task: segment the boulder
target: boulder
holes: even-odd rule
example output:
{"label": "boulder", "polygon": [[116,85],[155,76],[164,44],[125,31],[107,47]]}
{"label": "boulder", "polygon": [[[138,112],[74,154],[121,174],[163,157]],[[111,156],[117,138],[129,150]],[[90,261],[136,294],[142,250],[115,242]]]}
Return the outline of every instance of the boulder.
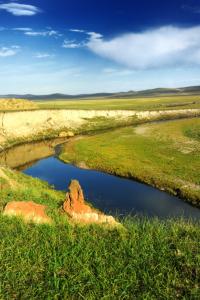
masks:
{"label": "boulder", "polygon": [[45,223],[49,224],[53,221],[46,215],[45,209],[46,211],[46,206],[44,205],[37,204],[33,202],[15,201],[11,202],[9,202],[4,209],[4,210],[3,214],[7,216],[18,216],[22,217],[25,221],[29,222],[33,222],[37,224],[41,224]]}
{"label": "boulder", "polygon": [[73,213],[88,213],[92,212],[92,208],[87,204],[85,203],[84,196],[82,189],[78,181],[76,180],[72,180],[69,186],[68,190],[69,190],[66,195],[66,199],[63,205],[64,211],[68,213],[69,215],[73,215]]}
{"label": "boulder", "polygon": [[107,216],[97,210],[93,208],[85,202],[84,195],[81,187],[78,181],[76,180],[72,180],[69,186],[68,191],[66,195],[66,199],[63,205],[63,208],[66,213],[75,221],[85,223],[98,223],[112,225],[116,225],[118,224],[112,216]]}

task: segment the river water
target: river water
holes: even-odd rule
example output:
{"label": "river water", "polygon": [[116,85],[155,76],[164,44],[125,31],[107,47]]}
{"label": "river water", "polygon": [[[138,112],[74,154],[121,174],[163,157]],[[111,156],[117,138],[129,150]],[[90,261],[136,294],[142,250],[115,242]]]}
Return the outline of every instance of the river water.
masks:
{"label": "river water", "polygon": [[161,218],[178,217],[191,218],[200,220],[200,209],[194,207],[180,199],[165,192],[133,180],[122,178],[93,170],[87,170],[76,167],[70,164],[65,164],[57,158],[56,151],[58,145],[65,140],[58,140],[46,141],[35,143],[30,143],[15,147],[5,152],[0,155],[0,163],[9,167],[20,170],[26,174],[46,181],[56,189],[66,191],[71,179],[78,179],[84,191],[85,197],[97,208],[107,213],[114,215],[116,214],[120,216],[131,215],[144,215],[148,217],[157,217]]}

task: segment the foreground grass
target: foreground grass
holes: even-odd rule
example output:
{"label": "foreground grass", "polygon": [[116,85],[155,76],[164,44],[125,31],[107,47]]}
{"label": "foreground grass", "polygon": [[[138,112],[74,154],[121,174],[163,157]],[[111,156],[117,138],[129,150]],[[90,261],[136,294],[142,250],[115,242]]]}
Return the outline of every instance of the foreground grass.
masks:
{"label": "foreground grass", "polygon": [[135,178],[154,186],[161,188],[185,198],[197,205],[200,205],[200,145],[197,132],[200,127],[200,119],[189,119],[142,125],[135,127],[128,127],[97,135],[85,137],[85,138],[71,141],[64,146],[60,156],[62,160],[76,164],[84,162],[88,167],[104,171],[122,176]]}
{"label": "foreground grass", "polygon": [[200,231],[199,223],[181,220],[171,220],[165,221],[134,218],[126,219],[123,223],[125,230],[111,229],[100,226],[74,226],[69,224],[67,219],[60,213],[59,209],[64,198],[64,194],[53,190],[46,184],[40,181],[6,169],[2,171],[5,176],[1,178],[0,203],[1,210],[7,202],[13,200],[35,201],[49,206],[48,212],[54,220],[54,226],[37,226],[33,224],[25,224],[20,219],[0,217],[0,299],[132,299],[198,299],[200,294],[200,257],[199,253]]}
{"label": "foreground grass", "polygon": [[124,222],[127,232],[106,229],[99,226],[76,227],[63,223],[52,227],[44,226],[26,225],[21,221],[0,217],[0,235],[1,239],[0,250],[0,295],[1,299],[197,299],[200,295],[199,285],[200,279],[200,265],[199,244],[200,230],[198,224],[186,223],[182,221],[169,221],[163,222],[156,220],[152,221],[133,219]]}
{"label": "foreground grass", "polygon": [[156,96],[151,98],[143,98],[121,99],[102,99],[86,100],[88,99],[80,100],[68,100],[38,101],[37,103],[40,109],[79,109],[110,110],[115,110],[119,109],[126,110],[170,110],[187,109],[194,108],[192,109],[200,108],[200,95],[195,95],[187,96],[174,96],[160,97]]}

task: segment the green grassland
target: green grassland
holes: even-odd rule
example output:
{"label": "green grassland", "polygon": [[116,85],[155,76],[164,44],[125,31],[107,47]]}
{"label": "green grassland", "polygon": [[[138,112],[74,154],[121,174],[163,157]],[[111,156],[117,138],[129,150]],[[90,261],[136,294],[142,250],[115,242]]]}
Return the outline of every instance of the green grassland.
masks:
{"label": "green grassland", "polygon": [[121,99],[97,98],[93,100],[84,99],[76,100],[66,100],[40,101],[37,102],[40,109],[84,109],[89,110],[87,109],[102,110],[121,110],[119,109],[126,110],[170,110],[183,109],[200,108],[200,95],[194,95],[188,96],[161,96],[138,98],[125,99]]}
{"label": "green grassland", "polygon": [[0,183],[0,210],[8,201],[15,200],[34,201],[38,203],[49,205],[48,213],[54,220],[53,225],[42,225],[26,224],[18,218],[10,218],[0,215],[0,299],[8,300],[13,299],[69,299],[131,299],[198,299],[200,294],[200,266],[199,243],[200,229],[199,224],[191,221],[175,220],[162,221],[155,219],[150,220],[135,218],[123,220],[124,229],[112,229],[96,225],[84,226],[72,225],[62,213],[60,208],[64,199],[64,193],[52,190],[47,184],[19,173],[6,169],[1,169],[5,176]]}
{"label": "green grassland", "polygon": [[[20,218],[7,218],[0,213],[0,299],[4,300],[17,299],[33,299],[76,300],[80,299],[95,300],[126,299],[130,300],[185,299],[200,299],[200,227],[198,222],[179,219],[163,220],[133,217],[122,220],[123,228],[111,228],[98,225],[76,225],[71,223],[61,209],[66,194],[55,190],[44,182],[5,168],[0,168],[0,212],[9,201],[31,201],[48,206],[47,213],[53,220],[53,225],[39,225],[24,223]],[[88,123],[75,134],[91,134],[69,140],[64,146],[60,158],[66,161],[126,177],[132,177],[185,198],[197,205],[200,205],[200,118],[143,124],[139,125],[137,120],[130,118],[123,122],[116,120],[102,117],[90,119]],[[157,110],[195,108],[200,108],[200,96],[175,96],[153,98],[58,101],[39,102],[39,109],[62,109],[114,109]],[[48,137],[58,136],[58,132],[51,131]],[[135,124],[135,125],[113,129],[108,132],[109,128],[122,126]],[[23,141],[10,141],[10,145],[18,143]],[[35,139],[40,137],[30,137]]]}
{"label": "green grassland", "polygon": [[200,118],[194,118],[192,119],[185,119],[173,121],[160,122],[118,129],[100,134],[72,140],[63,146],[62,152],[60,156],[62,160],[76,164],[83,163],[90,168],[101,170],[109,173],[131,178],[134,178],[146,183],[168,191],[174,194],[187,199],[196,205],[200,205],[200,143],[199,139],[200,125]]}

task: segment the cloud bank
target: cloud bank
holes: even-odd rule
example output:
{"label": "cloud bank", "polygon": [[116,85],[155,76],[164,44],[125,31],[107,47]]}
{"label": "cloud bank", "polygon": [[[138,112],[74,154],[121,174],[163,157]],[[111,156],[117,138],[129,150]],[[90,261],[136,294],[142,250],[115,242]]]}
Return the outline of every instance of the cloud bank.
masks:
{"label": "cloud bank", "polygon": [[172,66],[195,65],[200,64],[200,26],[188,28],[180,28],[172,26],[165,26],[157,29],[149,30],[139,33],[131,33],[123,35],[107,40],[102,37],[102,35],[95,33],[91,33],[87,46],[91,51],[98,55],[109,59],[127,67],[134,69],[146,69],[166,67]]}
{"label": "cloud bank", "polygon": [[35,6],[31,5],[16,3],[17,2],[12,2],[10,3],[6,3],[0,4],[0,10],[4,10],[11,14],[15,16],[31,16],[35,15],[40,12],[40,9]]}

